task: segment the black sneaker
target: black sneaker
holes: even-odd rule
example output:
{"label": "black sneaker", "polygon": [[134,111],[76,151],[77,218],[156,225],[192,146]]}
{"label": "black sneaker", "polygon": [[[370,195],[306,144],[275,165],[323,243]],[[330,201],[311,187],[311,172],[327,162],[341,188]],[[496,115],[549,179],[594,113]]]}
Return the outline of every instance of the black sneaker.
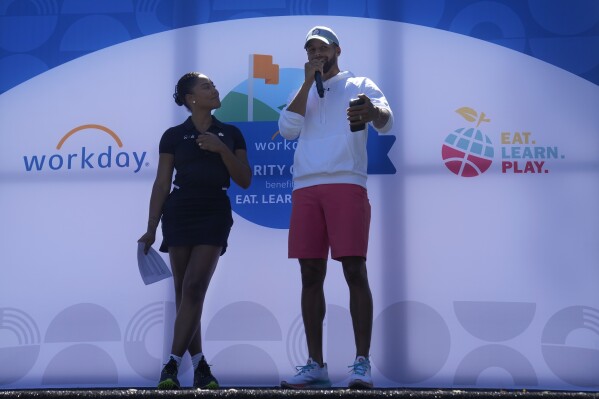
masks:
{"label": "black sneaker", "polygon": [[177,377],[178,371],[178,367],[176,361],[171,357],[170,359],[164,366],[161,373],[160,381],[157,388],[161,390],[175,390],[181,388]]}
{"label": "black sneaker", "polygon": [[211,372],[210,367],[207,363],[204,357],[202,357],[194,373],[194,382],[193,387],[199,389],[218,389],[219,387],[218,382]]}

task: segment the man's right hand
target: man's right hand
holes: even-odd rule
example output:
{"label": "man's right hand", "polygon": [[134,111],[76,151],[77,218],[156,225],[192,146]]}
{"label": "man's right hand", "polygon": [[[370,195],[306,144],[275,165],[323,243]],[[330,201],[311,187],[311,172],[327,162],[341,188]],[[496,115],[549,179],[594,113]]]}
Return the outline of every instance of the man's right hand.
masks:
{"label": "man's right hand", "polygon": [[305,82],[311,86],[314,82],[315,71],[320,71],[324,76],[323,67],[326,60],[315,58],[305,63]]}

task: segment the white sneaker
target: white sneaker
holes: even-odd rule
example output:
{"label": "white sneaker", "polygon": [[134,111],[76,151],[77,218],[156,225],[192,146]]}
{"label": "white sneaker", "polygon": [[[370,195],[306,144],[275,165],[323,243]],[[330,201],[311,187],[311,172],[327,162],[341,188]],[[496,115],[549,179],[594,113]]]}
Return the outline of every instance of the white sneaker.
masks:
{"label": "white sneaker", "polygon": [[373,389],[373,384],[371,374],[371,367],[370,362],[368,358],[363,356],[358,356],[355,361],[353,365],[349,366],[351,375],[350,380],[348,386],[351,389]]}
{"label": "white sneaker", "polygon": [[328,372],[326,362],[322,367],[316,362],[313,359],[309,358],[305,366],[296,366],[297,374],[287,380],[281,382],[281,388],[300,389],[322,389],[331,387],[331,383],[328,376]]}

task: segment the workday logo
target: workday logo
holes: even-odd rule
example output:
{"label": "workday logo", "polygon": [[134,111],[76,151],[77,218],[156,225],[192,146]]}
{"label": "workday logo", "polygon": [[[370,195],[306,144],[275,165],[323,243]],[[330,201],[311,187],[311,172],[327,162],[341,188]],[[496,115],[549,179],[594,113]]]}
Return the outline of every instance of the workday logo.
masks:
{"label": "workday logo", "polygon": [[[27,155],[23,156],[25,170],[32,173],[49,171],[53,172],[66,171],[104,169],[128,169],[137,174],[144,164],[147,152],[129,152],[122,150],[123,142],[115,132],[104,126],[96,124],[87,124],[72,129],[61,138],[56,145],[57,152],[53,153]],[[110,142],[114,141],[114,145],[110,144],[99,150],[90,148],[84,145],[78,146],[72,146],[66,145],[68,140],[70,144],[74,135],[88,131],[99,132],[110,137]]]}
{"label": "workday logo", "polygon": [[481,111],[480,115],[474,110],[468,107],[463,107],[455,111],[469,122],[476,122],[476,127],[460,127],[446,137],[445,141],[442,147],[442,157],[447,168],[454,174],[465,177],[473,177],[481,174],[488,170],[491,165],[494,154],[494,150],[491,140],[478,127],[484,122],[490,122],[490,119],[485,118],[485,113]]}
{"label": "workday logo", "polygon": [[[293,186],[293,160],[297,142],[284,139],[278,132],[278,121],[280,113],[285,107],[291,93],[299,88],[304,79],[304,70],[297,68],[281,68],[274,63],[271,55],[250,54],[249,59],[248,78],[237,86],[222,99],[220,108],[213,114],[221,121],[234,124],[241,130],[247,145],[248,158],[253,168],[253,177],[251,187],[244,191],[233,183],[229,191],[233,210],[239,215],[250,221],[265,227],[284,229],[288,228],[291,211],[291,197]],[[368,146],[368,174],[394,174],[396,170],[387,154],[395,140],[393,135],[379,135],[369,127]]]}

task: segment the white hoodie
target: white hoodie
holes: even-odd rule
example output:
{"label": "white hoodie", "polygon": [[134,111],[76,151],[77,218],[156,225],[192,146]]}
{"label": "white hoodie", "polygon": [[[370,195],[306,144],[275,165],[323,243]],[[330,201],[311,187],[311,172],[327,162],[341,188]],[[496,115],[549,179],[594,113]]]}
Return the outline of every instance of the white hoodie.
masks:
{"label": "white hoodie", "polygon": [[[305,117],[285,109],[281,112],[279,120],[279,129],[282,136],[288,140],[298,139],[298,143],[294,156],[294,190],[305,187],[321,184],[348,183],[366,187],[368,161],[366,144],[368,135],[368,129],[351,133],[346,111],[349,106],[349,101],[362,93],[369,97],[374,105],[388,110],[390,115],[387,125],[377,130],[380,134],[388,132],[393,124],[393,115],[384,95],[370,79],[363,77],[355,77],[351,72],[343,71],[323,83],[325,90],[324,98],[319,98],[314,84],[310,89],[308,97]],[[295,93],[289,101],[295,98]]]}

